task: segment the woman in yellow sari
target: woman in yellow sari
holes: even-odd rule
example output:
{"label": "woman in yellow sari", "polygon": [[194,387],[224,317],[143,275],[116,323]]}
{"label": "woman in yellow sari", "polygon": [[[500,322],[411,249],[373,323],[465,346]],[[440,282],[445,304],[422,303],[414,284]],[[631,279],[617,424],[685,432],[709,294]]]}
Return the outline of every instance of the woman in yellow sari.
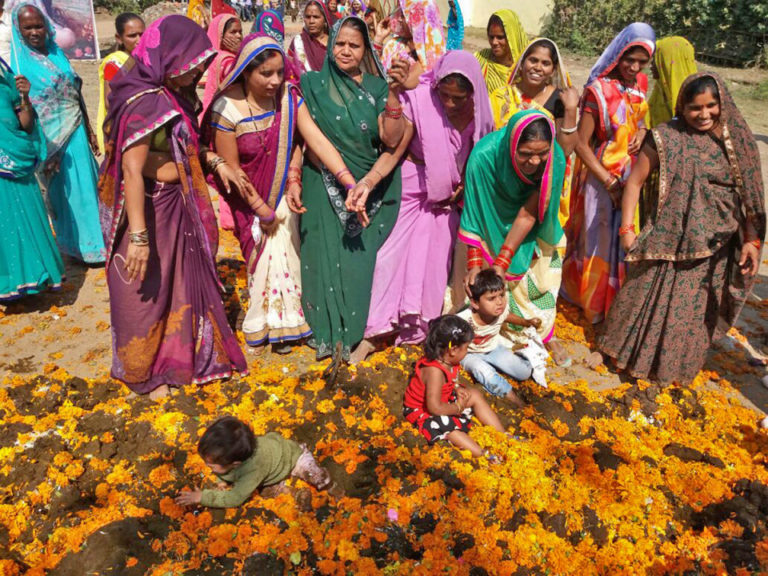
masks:
{"label": "woman in yellow sari", "polygon": [[557,46],[553,41],[545,38],[538,38],[530,42],[518,59],[510,75],[508,83],[490,95],[496,129],[501,129],[508,123],[509,119],[519,111],[533,109],[542,112],[554,121],[557,131],[556,138],[567,158],[566,172],[559,214],[560,223],[564,226],[568,218],[570,197],[571,169],[571,155],[578,142],[577,130],[579,95],[578,90],[572,86]]}
{"label": "woman in yellow sari", "polygon": [[133,13],[122,13],[115,19],[115,30],[116,49],[103,59],[99,67],[99,82],[100,94],[98,110],[96,134],[100,151],[104,152],[104,140],[103,125],[107,111],[107,100],[109,93],[109,83],[125,63],[144,32],[145,24],[141,17]]}
{"label": "woman in yellow sari", "polygon": [[489,94],[507,84],[512,68],[528,43],[528,38],[516,13],[508,9],[503,9],[492,14],[489,20],[487,28],[488,39],[490,47],[474,53],[480,64]]}
{"label": "woman in yellow sari", "polygon": [[[656,51],[652,60],[651,69],[655,81],[654,86],[648,101],[649,111],[646,120],[651,130],[672,119],[677,101],[680,88],[685,79],[697,72],[694,48],[687,39],[679,36],[673,36],[657,40],[656,45]],[[659,186],[658,173],[653,173],[647,178],[639,203],[639,222],[642,227],[655,210]]]}
{"label": "woman in yellow sari", "polygon": [[684,80],[697,72],[694,48],[687,39],[679,36],[673,36],[658,40],[656,44],[656,51],[652,64],[652,71],[655,81],[654,86],[648,101],[649,105],[649,127],[652,129],[672,119],[680,88]]}

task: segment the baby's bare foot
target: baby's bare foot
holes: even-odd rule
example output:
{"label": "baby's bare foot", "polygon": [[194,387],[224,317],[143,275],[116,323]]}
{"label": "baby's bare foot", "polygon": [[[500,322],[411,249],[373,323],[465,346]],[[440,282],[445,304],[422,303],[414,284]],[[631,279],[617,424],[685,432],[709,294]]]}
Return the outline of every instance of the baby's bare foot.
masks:
{"label": "baby's bare foot", "polygon": [[603,357],[601,353],[597,351],[593,351],[586,359],[585,362],[588,368],[595,370],[596,368],[604,363]]}

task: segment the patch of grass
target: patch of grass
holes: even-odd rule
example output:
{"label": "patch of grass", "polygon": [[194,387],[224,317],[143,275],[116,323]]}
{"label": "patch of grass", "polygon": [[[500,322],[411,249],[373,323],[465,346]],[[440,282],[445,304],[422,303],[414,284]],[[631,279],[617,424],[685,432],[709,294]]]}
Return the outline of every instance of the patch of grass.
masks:
{"label": "patch of grass", "polygon": [[768,80],[765,80],[752,87],[750,91],[750,96],[755,99],[759,100],[768,101]]}

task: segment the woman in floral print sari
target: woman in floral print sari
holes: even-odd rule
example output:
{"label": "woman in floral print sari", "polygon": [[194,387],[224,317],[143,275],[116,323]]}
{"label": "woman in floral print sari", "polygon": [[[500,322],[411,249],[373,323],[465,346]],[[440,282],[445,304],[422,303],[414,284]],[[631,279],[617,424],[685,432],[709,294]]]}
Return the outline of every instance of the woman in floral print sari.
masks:
{"label": "woman in floral print sari", "polygon": [[[691,75],[681,87],[674,119],[653,129],[645,142],[622,197],[622,225],[619,233],[630,264],[627,279],[608,313],[605,331],[598,340],[598,348],[634,377],[683,382],[692,380],[703,366],[711,342],[725,333],[735,321],[754,283],[766,228],[763,184],[756,141],[719,77],[708,73]],[[658,169],[660,193],[650,217],[637,236],[633,216],[645,179]]]}

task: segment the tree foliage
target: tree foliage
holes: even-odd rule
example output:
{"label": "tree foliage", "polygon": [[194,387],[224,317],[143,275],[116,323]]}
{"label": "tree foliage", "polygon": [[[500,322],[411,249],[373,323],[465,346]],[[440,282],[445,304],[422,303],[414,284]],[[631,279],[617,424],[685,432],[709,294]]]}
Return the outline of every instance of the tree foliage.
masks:
{"label": "tree foliage", "polygon": [[653,26],[658,38],[673,35],[684,35],[694,44],[698,57],[719,63],[735,65],[766,65],[766,42],[768,38],[768,0],[688,0],[682,1],[654,0],[593,0],[589,3],[582,0],[554,0],[552,17],[546,28],[547,35],[569,49],[590,53],[599,53],[621,28],[634,21],[644,21]]}

